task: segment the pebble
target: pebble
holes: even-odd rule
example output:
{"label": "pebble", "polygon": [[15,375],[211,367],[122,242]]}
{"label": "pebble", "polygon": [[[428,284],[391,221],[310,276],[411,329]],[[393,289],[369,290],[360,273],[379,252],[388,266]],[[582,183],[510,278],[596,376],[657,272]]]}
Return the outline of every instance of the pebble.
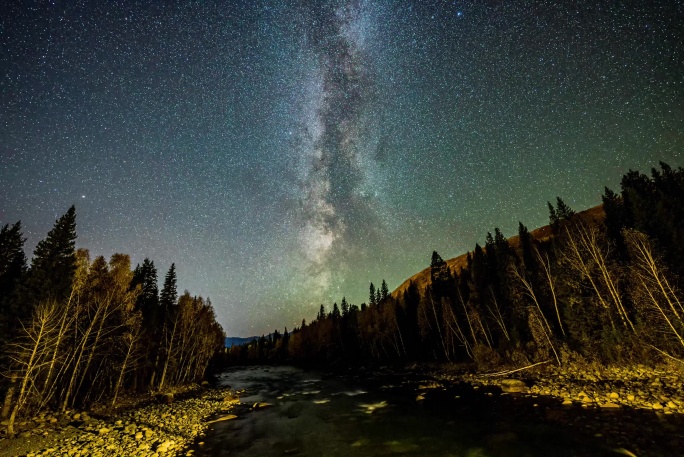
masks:
{"label": "pebble", "polygon": [[[71,457],[80,456],[104,456],[143,455],[147,457],[160,457],[174,455],[193,455],[188,451],[183,449],[198,437],[203,436],[208,426],[207,418],[216,413],[229,410],[232,404],[239,402],[236,395],[227,389],[204,390],[197,397],[180,400],[176,399],[172,404],[153,404],[121,413],[118,417],[110,417],[103,420],[91,420],[90,424],[76,428],[64,426],[64,430],[71,429],[76,434],[50,443],[48,448],[38,449],[31,449],[27,456],[40,456],[55,455]],[[75,421],[79,419],[86,421],[89,417],[84,413],[75,413],[64,417]],[[29,438],[34,435],[30,430],[18,434],[21,439]],[[38,416],[43,422],[55,424],[58,422]],[[271,406],[263,403],[260,407]],[[41,430],[43,434],[48,432]],[[60,431],[58,427],[55,432]]]}
{"label": "pebble", "polygon": [[651,410],[669,414],[675,413],[684,414],[684,373],[667,366],[651,368],[640,365],[629,367],[605,367],[591,371],[571,366],[557,367],[549,364],[532,370],[522,371],[518,374],[522,379],[505,379],[493,377],[486,377],[476,374],[446,375],[438,373],[431,374],[437,379],[466,382],[472,385],[475,390],[483,386],[499,386],[503,393],[517,391],[529,394],[557,397],[566,407],[578,401],[584,408],[594,406],[608,409],[625,406],[633,408]]}

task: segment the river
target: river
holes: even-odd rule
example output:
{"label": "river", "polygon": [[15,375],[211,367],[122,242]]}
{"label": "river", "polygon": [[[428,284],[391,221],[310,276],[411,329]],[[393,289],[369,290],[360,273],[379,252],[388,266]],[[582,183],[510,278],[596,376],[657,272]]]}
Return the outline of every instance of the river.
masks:
{"label": "river", "polygon": [[[430,381],[413,374],[378,376],[338,376],[307,371],[291,367],[249,367],[230,370],[221,375],[220,384],[244,392],[240,395],[241,403],[234,411],[238,418],[213,424],[209,434],[193,447],[194,456],[268,457],[289,455],[302,457],[337,456],[343,457],[404,456],[502,457],[525,456],[566,456],[681,455],[681,441],[671,440],[673,426],[681,430],[681,418],[660,419],[651,411],[607,411],[583,408],[579,406],[563,407],[557,399],[503,394],[498,388],[475,389],[465,384],[441,388],[429,388]],[[270,404],[254,408],[259,403]],[[417,399],[420,392],[425,399]]]}

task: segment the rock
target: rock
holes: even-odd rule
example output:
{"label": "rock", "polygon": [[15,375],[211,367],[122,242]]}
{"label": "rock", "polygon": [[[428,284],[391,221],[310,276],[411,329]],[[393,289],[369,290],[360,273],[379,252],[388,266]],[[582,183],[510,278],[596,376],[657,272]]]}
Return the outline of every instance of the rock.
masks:
{"label": "rock", "polygon": [[564,406],[569,406],[573,404],[572,400],[570,399],[565,399],[562,404]]}
{"label": "rock", "polygon": [[241,401],[240,400],[237,394],[231,391],[224,397],[223,402],[231,404],[235,403],[239,403]]}
{"label": "rock", "polygon": [[268,407],[273,406],[271,403],[263,402],[258,402],[253,405],[253,409],[259,409]]}
{"label": "rock", "polygon": [[635,400],[635,396],[632,394],[628,394],[627,396],[627,400],[630,401],[630,402]]}
{"label": "rock", "polygon": [[502,379],[500,383],[502,391],[509,393],[513,393],[522,392],[525,390],[526,386],[524,382],[516,379]]}
{"label": "rock", "polygon": [[223,416],[211,421],[206,422],[206,424],[210,424],[214,423],[219,422],[236,419],[239,416],[232,414],[228,414],[230,415]]}
{"label": "rock", "polygon": [[101,435],[105,435],[111,431],[107,428],[105,427],[98,429],[98,434]]}
{"label": "rock", "polygon": [[608,397],[611,399],[617,399],[619,398],[619,394],[616,392],[611,392]]}
{"label": "rock", "polygon": [[81,414],[79,413],[77,413],[73,415],[72,418],[75,421],[79,420],[81,418]]}
{"label": "rock", "polygon": [[610,409],[618,409],[621,407],[617,404],[612,402],[608,402],[600,405],[601,408]]}
{"label": "rock", "polygon": [[663,409],[663,405],[661,403],[657,402],[656,402],[651,405],[652,409],[656,410],[660,410]]}
{"label": "rock", "polygon": [[143,433],[141,432],[137,432],[135,435],[135,439],[139,441],[140,440],[143,438]]}
{"label": "rock", "polygon": [[158,453],[164,453],[168,452],[172,447],[173,449],[174,442],[169,440],[167,440],[159,444],[155,450]]}
{"label": "rock", "polygon": [[423,394],[419,394],[418,396],[417,394],[416,401],[421,401],[425,400],[425,396]]}

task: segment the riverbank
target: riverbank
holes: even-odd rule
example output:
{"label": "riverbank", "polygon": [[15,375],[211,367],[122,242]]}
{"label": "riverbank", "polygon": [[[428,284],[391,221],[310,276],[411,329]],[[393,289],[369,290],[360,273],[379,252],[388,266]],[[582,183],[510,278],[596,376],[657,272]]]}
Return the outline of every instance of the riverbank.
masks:
{"label": "riverbank", "polygon": [[368,376],[383,384],[391,383],[393,379],[403,378],[402,386],[410,389],[417,404],[442,402],[455,393],[459,401],[474,407],[468,412],[492,410],[492,402],[497,404],[495,409],[512,418],[536,417],[541,423],[560,426],[589,438],[595,437],[609,450],[626,455],[668,456],[681,455],[684,448],[684,376],[682,368],[675,364],[662,364],[654,366],[604,367],[597,365],[567,364],[561,368],[550,363],[533,367],[511,367],[488,373],[474,371],[474,366],[438,365],[415,365],[399,370],[386,368]]}
{"label": "riverbank", "polygon": [[504,392],[521,394],[531,396],[545,396],[559,399],[563,405],[569,406],[574,404],[589,408],[611,408],[616,409],[624,407],[639,409],[653,410],[663,414],[684,414],[684,372],[683,367],[671,364],[665,364],[653,367],[638,365],[630,367],[606,367],[598,366],[586,367],[570,366],[559,367],[550,363],[523,370],[487,374],[454,372],[448,368],[432,371],[431,376],[439,382],[465,382],[476,387],[485,386],[498,386]]}
{"label": "riverbank", "polygon": [[207,431],[209,417],[223,411],[229,411],[240,399],[228,388],[214,389],[195,386],[176,393],[177,398],[162,396],[156,398],[138,397],[127,399],[124,407],[114,410],[104,407],[96,407],[87,412],[71,411],[61,414],[45,412],[18,424],[21,431],[17,437],[0,439],[0,457],[61,455],[76,456],[149,456],[192,455],[186,448]]}

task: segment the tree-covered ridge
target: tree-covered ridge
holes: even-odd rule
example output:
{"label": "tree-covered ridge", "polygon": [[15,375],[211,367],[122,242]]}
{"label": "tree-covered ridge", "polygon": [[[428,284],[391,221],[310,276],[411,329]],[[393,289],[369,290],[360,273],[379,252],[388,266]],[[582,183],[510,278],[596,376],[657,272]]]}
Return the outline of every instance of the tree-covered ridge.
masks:
{"label": "tree-covered ridge", "polygon": [[4,400],[1,417],[9,420],[8,431],[12,435],[14,423],[18,417],[49,407],[63,411],[105,400],[115,405],[122,392],[157,390],[202,380],[210,360],[223,348],[224,333],[216,320],[210,301],[186,292],[177,296],[175,266],[171,264],[160,295],[157,284],[157,272],[153,262],[147,259],[132,271],[129,255],[115,253],[108,261],[102,256],[91,259],[88,250],[75,248],[76,232],[76,212],[73,206],[56,223],[45,239],[38,243],[29,267],[23,251],[24,242],[20,222],[0,229],[0,359],[4,376],[0,385]]}
{"label": "tree-covered ridge", "polygon": [[232,362],[281,361],[354,364],[417,361],[473,362],[482,368],[506,362],[520,364],[549,360],[562,365],[576,359],[613,363],[640,363],[653,361],[657,357],[684,359],[684,312],[681,289],[684,248],[684,171],[662,164],[648,176],[632,170],[623,177],[619,194],[606,188],[603,198],[604,217],[596,217],[596,212],[576,213],[560,198],[549,204],[549,236],[535,236],[520,222],[517,243],[510,243],[499,229],[487,234],[485,246],[476,245],[460,268],[453,269],[434,251],[425,288],[412,283],[394,295],[371,284],[368,303],[333,305],[329,313],[323,304],[315,320],[283,334],[275,333],[256,342],[229,350]]}

